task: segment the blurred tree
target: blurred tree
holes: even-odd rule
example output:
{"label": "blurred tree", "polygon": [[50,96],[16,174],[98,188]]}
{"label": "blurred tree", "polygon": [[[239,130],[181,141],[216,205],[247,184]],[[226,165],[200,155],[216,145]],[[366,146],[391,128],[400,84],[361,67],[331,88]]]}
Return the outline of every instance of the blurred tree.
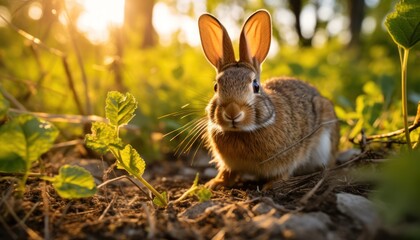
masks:
{"label": "blurred tree", "polygon": [[364,0],[348,0],[349,13],[350,19],[350,25],[351,39],[348,46],[353,47],[358,46],[360,43],[360,36],[362,25],[363,20],[365,16],[365,4]]}
{"label": "blurred tree", "polygon": [[139,33],[143,38],[141,43],[139,47],[143,49],[150,48],[156,46],[157,42],[157,34],[153,25],[153,10],[156,0],[140,0],[142,1],[134,0],[126,0],[125,9],[125,24],[131,27],[134,31]]}
{"label": "blurred tree", "polygon": [[289,0],[289,6],[295,18],[295,22],[294,26],[299,38],[299,44],[302,46],[306,47],[311,46],[311,44],[312,38],[307,38],[303,37],[301,26],[300,16],[303,6],[303,1],[301,0]]}

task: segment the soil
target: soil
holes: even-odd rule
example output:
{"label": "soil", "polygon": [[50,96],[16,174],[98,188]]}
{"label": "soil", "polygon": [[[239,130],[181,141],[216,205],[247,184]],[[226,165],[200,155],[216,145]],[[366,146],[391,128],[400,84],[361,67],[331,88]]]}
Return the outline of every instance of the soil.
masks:
{"label": "soil", "polygon": [[[202,203],[192,196],[176,204],[171,203],[165,208],[160,208],[153,205],[149,197],[130,181],[124,179],[106,185],[98,190],[96,195],[89,198],[74,200],[61,199],[51,185],[41,180],[29,178],[23,197],[19,197],[14,190],[12,181],[6,180],[0,181],[1,200],[0,205],[0,239],[216,239],[302,239],[301,237],[291,234],[285,229],[264,220],[274,219],[277,224],[285,215],[324,212],[331,220],[325,230],[329,239],[389,239],[391,235],[381,228],[373,235],[361,224],[338,210],[336,206],[336,193],[345,192],[368,197],[374,186],[370,183],[357,181],[350,172],[361,166],[377,167],[376,159],[383,159],[383,155],[376,152],[365,152],[346,163],[330,171],[295,177],[273,185],[273,190],[261,191],[261,183],[251,180],[242,180],[233,188],[213,191],[211,200]],[[203,173],[206,167],[192,168],[186,159],[155,162],[146,167],[146,176],[160,192],[167,191],[171,201],[177,199],[191,186],[195,174],[186,174],[186,168]],[[59,166],[70,158],[77,161],[80,155],[59,150],[44,157],[41,165],[35,166],[34,170],[56,173]],[[106,175],[101,169],[102,176],[97,176],[100,183],[103,177],[112,178],[123,173],[108,170]],[[103,164],[99,159],[85,160]],[[200,184],[210,179],[205,178],[200,179]],[[311,239],[319,239],[317,234]]]}

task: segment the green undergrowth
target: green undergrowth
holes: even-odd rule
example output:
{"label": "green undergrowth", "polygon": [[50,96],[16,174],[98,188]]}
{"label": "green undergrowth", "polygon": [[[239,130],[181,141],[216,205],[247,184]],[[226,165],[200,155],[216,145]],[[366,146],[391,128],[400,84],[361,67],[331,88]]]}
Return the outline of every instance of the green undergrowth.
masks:
{"label": "green undergrowth", "polygon": [[26,184],[28,177],[34,177],[45,180],[51,183],[59,195],[64,198],[77,198],[90,197],[96,193],[96,185],[92,175],[82,167],[66,165],[60,167],[58,175],[52,177],[48,174],[43,172],[32,172],[33,165],[41,160],[42,155],[51,149],[59,133],[56,127],[48,122],[28,114],[24,114],[16,116],[9,116],[8,110],[9,106],[9,102],[0,94],[0,118],[3,123],[0,127],[0,173],[5,174],[0,180],[11,180],[17,182],[17,190],[20,195],[24,193]]}
{"label": "green undergrowth", "polygon": [[[94,122],[92,125],[92,133],[85,136],[86,146],[102,154],[109,152],[115,157],[117,168],[122,169],[141,182],[146,188],[152,192],[155,197],[152,202],[158,206],[165,207],[168,203],[168,197],[166,192],[159,192],[148,182],[142,176],[146,168],[146,164],[144,160],[137,151],[129,144],[125,144],[119,136],[120,128],[128,123],[135,116],[135,112],[138,104],[133,95],[129,93],[123,94],[116,91],[110,91],[107,96],[105,110],[107,122]],[[207,188],[198,185],[198,175],[192,186],[188,191],[175,202],[179,202],[187,196],[192,195],[197,196],[200,201],[208,200],[211,196],[211,192]]]}

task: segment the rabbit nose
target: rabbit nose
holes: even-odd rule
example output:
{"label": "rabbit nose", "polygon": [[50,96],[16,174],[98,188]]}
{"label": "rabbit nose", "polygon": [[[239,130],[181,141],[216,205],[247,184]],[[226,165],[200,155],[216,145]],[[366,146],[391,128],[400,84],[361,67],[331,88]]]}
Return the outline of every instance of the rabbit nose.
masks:
{"label": "rabbit nose", "polygon": [[242,121],[244,118],[244,112],[240,110],[239,106],[237,104],[231,103],[225,109],[223,113],[223,117],[225,121],[232,122],[230,121],[238,122]]}

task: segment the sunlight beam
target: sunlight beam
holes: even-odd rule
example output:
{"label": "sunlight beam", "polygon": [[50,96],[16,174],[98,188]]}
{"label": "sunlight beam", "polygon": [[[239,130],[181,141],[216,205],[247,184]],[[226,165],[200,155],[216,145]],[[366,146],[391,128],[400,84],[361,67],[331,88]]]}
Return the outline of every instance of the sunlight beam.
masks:
{"label": "sunlight beam", "polygon": [[77,3],[81,5],[84,10],[83,11],[77,21],[77,28],[86,35],[86,36],[92,43],[97,44],[106,43],[109,39],[109,32],[110,28],[121,27],[124,21],[124,12],[125,0],[78,0]]}

